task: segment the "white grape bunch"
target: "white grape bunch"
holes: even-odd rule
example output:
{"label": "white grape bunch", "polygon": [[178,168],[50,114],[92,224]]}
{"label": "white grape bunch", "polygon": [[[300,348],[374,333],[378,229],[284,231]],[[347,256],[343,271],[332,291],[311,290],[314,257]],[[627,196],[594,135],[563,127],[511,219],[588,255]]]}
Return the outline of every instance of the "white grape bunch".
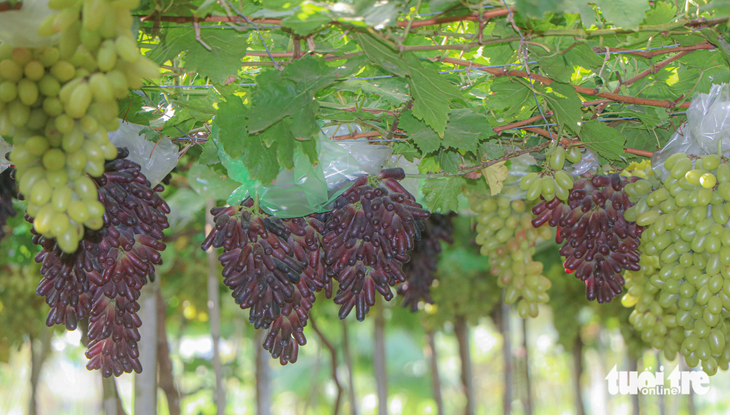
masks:
{"label": "white grape bunch", "polygon": [[550,201],[557,197],[561,200],[566,201],[573,186],[573,178],[564,168],[566,159],[572,163],[576,163],[581,160],[581,153],[579,147],[573,147],[567,151],[561,145],[557,145],[553,148],[548,150],[546,154],[547,160],[541,172],[532,172],[523,177],[520,182],[520,188],[526,192],[526,199],[529,201],[535,200],[541,197],[545,200]]}
{"label": "white grape bunch", "polygon": [[636,307],[630,322],[641,332],[645,341],[664,350],[668,357],[673,357],[678,352],[682,353],[690,366],[695,367],[701,362],[704,371],[713,376],[719,368],[727,369],[730,358],[730,349],[726,346],[730,340],[730,228],[730,166],[718,155],[693,156],[677,153],[667,159],[665,166],[671,174],[662,182],[653,177],[627,185],[626,192],[637,204],[625,212],[626,219],[646,228],[641,236],[642,269],[645,281],[634,275],[630,277],[629,291],[622,301],[624,305]]}
{"label": "white grape bunch", "polygon": [[60,33],[58,46],[31,49],[0,45],[0,135],[13,136],[15,147],[10,156],[17,169],[18,189],[27,202],[27,214],[32,217],[35,230],[46,237],[55,238],[60,248],[67,253],[74,252],[84,233],[84,228],[99,229],[103,224],[104,207],[98,200],[97,188],[91,178],[103,174],[105,161],[115,159],[118,150],[110,143],[107,133],[119,128],[117,100],[126,97],[130,89],[140,89],[143,79],[159,77],[158,66],[140,54],[132,30],[132,16],[130,10],[138,6],[140,0],[49,0],[49,7],[59,13],[49,16],[40,26],[37,32],[44,37]]}
{"label": "white grape bunch", "polygon": [[550,239],[552,235],[548,225],[536,229],[531,225],[532,216],[527,204],[522,200],[512,200],[504,196],[492,196],[469,189],[465,193],[471,207],[477,214],[477,233],[476,241],[481,247],[480,251],[482,255],[489,257],[491,274],[498,278],[498,286],[505,288],[505,303],[510,304],[517,303],[518,314],[524,318],[530,316],[535,318],[538,314],[538,304],[547,302],[549,298],[547,291],[551,285],[551,281],[542,275],[543,267],[541,263],[532,259],[535,244],[538,238]]}

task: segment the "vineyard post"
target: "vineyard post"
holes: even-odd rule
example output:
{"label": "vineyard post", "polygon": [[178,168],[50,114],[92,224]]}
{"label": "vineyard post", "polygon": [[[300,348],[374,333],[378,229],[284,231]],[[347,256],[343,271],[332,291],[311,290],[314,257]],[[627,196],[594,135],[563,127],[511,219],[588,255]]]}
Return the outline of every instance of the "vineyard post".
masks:
{"label": "vineyard post", "polygon": [[139,345],[139,360],[144,370],[140,373],[134,375],[134,413],[145,414],[152,414],[157,412],[157,306],[157,296],[156,292],[159,288],[159,278],[153,283],[149,284],[142,288],[139,301],[140,307],[139,315],[144,323],[139,329],[141,338]]}
{"label": "vineyard post", "polygon": [[30,335],[31,357],[31,372],[30,376],[31,390],[31,394],[28,413],[31,415],[35,415],[38,413],[37,402],[37,391],[42,367],[46,360],[51,350],[50,346],[51,336],[51,330],[46,327],[42,327],[38,338],[35,338],[32,334]]}
{"label": "vineyard post", "polygon": [[347,320],[342,320],[343,348],[345,361],[348,371],[348,377],[349,387],[348,389],[352,415],[357,415],[358,411],[356,394],[354,380],[354,367],[352,359],[347,326]]}
{"label": "vineyard post", "polygon": [[525,415],[532,415],[533,411],[532,393],[529,362],[528,327],[528,319],[522,319],[522,346],[524,350],[524,370],[525,386],[524,411]]}
{"label": "vineyard post", "polygon": [[388,397],[387,376],[386,359],[385,336],[385,329],[384,306],[383,301],[378,301],[375,307],[374,330],[374,352],[373,360],[375,368],[378,402],[378,415],[388,415]]}
{"label": "vineyard post", "polygon": [[[658,401],[659,415],[666,415],[666,404],[664,396],[665,395],[659,394],[657,396]],[[661,361],[661,355],[662,357],[661,351],[657,350],[655,350],[655,356],[657,364],[657,366],[656,370],[658,371],[662,364]]]}
{"label": "vineyard post", "polygon": [[[215,390],[214,397],[218,415],[224,415],[226,403],[225,391],[223,383],[222,365],[220,359],[220,304],[218,282],[218,264],[217,255],[212,246],[207,250],[208,268],[208,276],[207,280],[208,298],[208,308],[213,351],[212,363],[215,375]],[[214,224],[211,209],[215,207],[215,201],[212,199],[206,199],[206,233],[210,232]]]}
{"label": "vineyard post", "polygon": [[[641,415],[640,407],[641,408],[640,404],[639,395],[637,394],[632,394],[630,400],[631,398],[632,415]],[[634,357],[630,356],[629,359],[629,371],[633,371],[638,372],[638,359]]]}
{"label": "vineyard post", "polygon": [[[687,396],[687,411],[688,415],[696,415],[697,413],[694,400],[694,393],[691,387]],[[683,357],[680,357],[679,362],[681,372],[682,371],[687,371],[692,370],[687,364]]]}
{"label": "vineyard post", "polygon": [[461,315],[456,315],[454,322],[454,331],[457,339],[461,364],[461,381],[464,394],[466,398],[466,403],[464,411],[465,415],[475,415],[475,409],[473,381],[471,362],[469,330],[465,317]]}
{"label": "vineyard post", "polygon": [[510,307],[502,301],[500,307],[498,315],[501,317],[501,332],[503,339],[502,357],[504,366],[504,374],[503,385],[504,389],[503,400],[503,415],[511,415],[512,399],[512,395],[513,375],[512,371],[513,367],[512,362],[511,339],[510,318]]}
{"label": "vineyard post", "polygon": [[432,390],[433,396],[437,409],[437,415],[444,415],[443,399],[442,398],[440,376],[438,366],[438,356],[435,341],[435,334],[434,330],[430,329],[426,331],[427,341],[426,354],[429,359],[432,384]]}
{"label": "vineyard post", "polygon": [[172,362],[170,358],[170,350],[167,338],[166,323],[166,305],[159,289],[157,292],[157,348],[159,379],[159,385],[166,397],[169,415],[180,415],[180,395],[175,382]]}
{"label": "vineyard post", "polygon": [[269,358],[268,354],[262,345],[266,332],[261,330],[257,330],[254,337],[256,354],[255,353],[256,365],[256,397],[257,415],[271,415],[271,396],[270,373]]}
{"label": "vineyard post", "polygon": [[581,382],[581,376],[583,372],[583,342],[579,335],[575,339],[572,350],[572,358],[573,362],[572,367],[572,379],[574,394],[574,403],[576,415],[585,415],[582,389]]}
{"label": "vineyard post", "polygon": [[103,407],[105,415],[126,415],[122,402],[119,396],[116,384],[116,378],[111,377],[107,378],[102,378]]}

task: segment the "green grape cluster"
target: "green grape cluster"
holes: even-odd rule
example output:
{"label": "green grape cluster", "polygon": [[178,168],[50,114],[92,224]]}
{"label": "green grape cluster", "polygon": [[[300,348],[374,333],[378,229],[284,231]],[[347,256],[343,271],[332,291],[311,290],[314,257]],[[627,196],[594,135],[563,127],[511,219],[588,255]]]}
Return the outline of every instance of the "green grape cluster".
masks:
{"label": "green grape cluster", "polygon": [[510,304],[516,303],[519,314],[522,318],[538,316],[538,303],[546,303],[549,299],[547,292],[551,285],[551,281],[542,275],[543,263],[533,260],[532,256],[537,238],[549,239],[553,236],[549,227],[545,226],[536,229],[531,225],[532,215],[523,199],[511,201],[509,197],[480,194],[473,189],[468,189],[465,195],[469,200],[470,206],[477,214],[477,233],[476,242],[481,246],[480,254],[489,257],[492,275],[498,278],[498,286],[505,288],[505,303]]}
{"label": "green grape cluster", "polygon": [[576,163],[581,160],[581,153],[578,147],[573,147],[567,152],[562,146],[558,145],[546,153],[547,161],[540,173],[532,172],[523,177],[520,182],[520,188],[526,192],[526,199],[530,201],[535,200],[542,196],[545,200],[550,201],[557,197],[561,200],[567,201],[570,191],[573,187],[573,179],[571,175],[563,169],[565,164],[566,159],[572,163]]}
{"label": "green grape cluster", "polygon": [[[626,192],[637,204],[625,212],[626,219],[645,227],[641,240],[642,261],[648,266],[642,268],[644,281],[634,273],[629,293],[622,299],[626,306],[634,306],[637,312],[632,318],[634,324],[648,343],[663,348],[668,358],[673,357],[677,351],[683,354],[688,364],[693,367],[702,362],[703,371],[713,376],[719,368],[726,369],[730,360],[730,349],[726,346],[730,338],[730,226],[730,166],[717,155],[693,156],[677,153],[666,160],[665,166],[671,173],[662,183],[653,177],[626,186]],[[675,324],[681,330],[672,330]],[[655,269],[650,273],[647,267]]]}
{"label": "green grape cluster", "polygon": [[156,78],[159,74],[158,66],[140,54],[133,36],[131,10],[139,5],[139,0],[49,0],[49,7],[60,12],[49,17],[38,27],[39,34],[46,36],[60,34],[59,46],[34,49],[14,48],[10,45],[0,45],[0,135],[13,135],[15,147],[10,156],[17,169],[18,188],[28,202],[27,214],[34,219],[34,229],[45,236],[56,239],[60,248],[67,253],[74,252],[84,233],[84,227],[100,229],[103,224],[104,207],[98,200],[97,188],[89,176],[97,177],[103,174],[105,161],[117,157],[117,149],[110,143],[107,133],[119,128],[117,100],[126,97],[130,89],[141,88],[143,78]]}
{"label": "green grape cluster", "polygon": [[[629,316],[628,321],[640,335],[642,341],[656,349],[662,351],[667,359],[673,360],[676,356],[685,337],[684,330],[676,323],[676,315],[679,310],[675,303],[666,308],[661,306],[669,294],[661,289],[667,284],[659,279],[660,261],[659,257],[655,255],[642,255],[640,262],[641,270],[637,271],[627,271],[624,276],[626,292],[621,302],[624,307],[633,308]],[[669,282],[670,287],[676,282]]]}

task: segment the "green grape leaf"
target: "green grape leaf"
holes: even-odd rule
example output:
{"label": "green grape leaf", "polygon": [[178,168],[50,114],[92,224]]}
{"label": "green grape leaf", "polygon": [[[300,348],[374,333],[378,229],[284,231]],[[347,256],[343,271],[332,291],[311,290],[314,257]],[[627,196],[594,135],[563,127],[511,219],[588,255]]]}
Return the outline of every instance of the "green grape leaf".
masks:
{"label": "green grape leaf", "polygon": [[406,111],[400,116],[399,127],[408,133],[408,138],[413,141],[413,142],[423,154],[428,154],[438,150],[441,146],[441,139],[432,128],[428,127],[423,121],[417,119],[413,116],[411,111]]}
{"label": "green grape leaf", "polygon": [[580,123],[582,119],[582,102],[571,85],[554,82],[549,85],[551,92],[543,94],[548,106],[553,112],[557,122],[560,128],[566,128],[576,134],[580,132]]}
{"label": "green grape leaf", "polygon": [[452,178],[441,178],[425,180],[421,188],[423,193],[427,209],[432,212],[446,213],[450,211],[458,211],[458,203],[457,198],[461,193],[461,187],[466,184],[466,180],[461,177],[454,177]]}
{"label": "green grape leaf", "polygon": [[642,22],[646,14],[650,7],[649,1],[645,0],[595,0],[591,2],[595,4],[600,8],[602,14],[607,21],[613,23],[616,27],[633,28],[638,27]]}
{"label": "green grape leaf", "polygon": [[176,57],[182,52],[187,52],[183,58],[185,70],[196,72],[202,76],[210,78],[214,82],[223,84],[229,76],[236,76],[241,66],[242,59],[246,54],[248,34],[230,30],[208,30],[204,29],[200,31],[200,38],[211,50],[207,49],[200,41],[196,40],[194,31],[187,29],[170,29],[162,42],[154,46],[147,56],[158,64],[162,64]]}
{"label": "green grape leaf", "polygon": [[528,99],[532,99],[532,93],[528,87],[521,83],[505,77],[495,80],[490,87],[492,94],[484,100],[486,109],[498,110],[507,109],[518,110],[526,103]]}
{"label": "green grape leaf", "polygon": [[282,20],[282,26],[291,29],[295,33],[302,36],[307,35],[315,31],[330,22],[332,19],[327,13],[327,9],[312,3],[307,2],[302,4],[296,12]]}
{"label": "green grape leaf", "polygon": [[449,115],[449,120],[444,133],[443,146],[446,148],[475,152],[480,141],[495,134],[485,116],[468,109],[457,109],[451,111]]}
{"label": "green grape leaf", "polygon": [[260,136],[250,136],[245,142],[245,146],[242,158],[244,164],[249,171],[250,177],[261,182],[265,185],[272,183],[276,179],[281,167],[277,158],[277,149],[265,146]]}
{"label": "green grape leaf", "polygon": [[224,101],[219,104],[216,120],[220,128],[219,139],[224,151],[232,158],[237,158],[241,156],[245,147],[245,143],[249,136],[246,129],[248,111],[241,98],[235,95],[228,95]]}
{"label": "green grape leaf", "polygon": [[551,12],[558,12],[563,10],[563,0],[516,0],[515,5],[516,11],[522,15],[542,19],[545,14]]}
{"label": "green grape leaf", "polygon": [[288,64],[281,74],[283,78],[291,80],[298,83],[301,89],[315,92],[333,83],[338,76],[338,68],[331,68],[326,65],[323,58],[316,58],[312,56],[307,56]]}
{"label": "green grape leaf", "polygon": [[580,138],[584,145],[595,152],[602,160],[619,161],[624,157],[624,147],[626,139],[622,133],[615,129],[595,120],[592,120],[582,125]]}
{"label": "green grape leaf", "polygon": [[413,163],[415,158],[422,158],[422,153],[413,143],[407,142],[395,142],[393,148],[394,154],[403,156],[407,160]]}
{"label": "green grape leaf", "polygon": [[294,155],[294,143],[295,139],[290,130],[290,125],[284,120],[282,120],[269,127],[261,133],[260,138],[265,146],[276,152],[277,158],[282,167],[288,169],[292,169],[294,166],[293,153]]}
{"label": "green grape leaf", "polygon": [[[313,92],[307,89],[303,89],[293,81],[282,79],[281,72],[267,71],[257,76],[258,89],[253,95],[252,100],[253,104],[250,110],[248,128],[250,133],[260,132],[285,117],[293,115],[308,107],[318,105],[313,99]],[[316,114],[316,109],[312,112]]]}
{"label": "green grape leaf", "polygon": [[386,70],[398,76],[404,77],[408,74],[409,70],[408,66],[404,60],[400,57],[387,45],[373,36],[359,32],[352,35],[352,37],[360,46],[371,61]]}
{"label": "green grape leaf", "polygon": [[411,93],[414,99],[413,114],[416,118],[423,120],[439,134],[439,136],[443,136],[448,119],[450,108],[450,101],[454,99],[463,99],[458,89],[441,75],[435,71],[425,68],[414,55],[407,55],[407,59],[409,66],[410,81],[409,83]]}
{"label": "green grape leaf", "polygon": [[209,165],[219,163],[220,161],[218,154],[218,149],[215,144],[212,140],[207,140],[203,146],[203,149],[199,157],[198,162],[203,165]]}
{"label": "green grape leaf", "polygon": [[490,140],[479,144],[478,151],[480,158],[485,159],[496,159],[504,156],[505,154],[503,146],[499,145],[495,140]]}
{"label": "green grape leaf", "polygon": [[226,200],[233,191],[241,185],[230,179],[224,179],[210,167],[195,162],[188,172],[188,183],[202,198],[209,198],[217,200]]}
{"label": "green grape leaf", "polygon": [[461,156],[458,152],[451,150],[438,152],[434,159],[436,160],[443,171],[450,173],[456,173],[462,160]]}

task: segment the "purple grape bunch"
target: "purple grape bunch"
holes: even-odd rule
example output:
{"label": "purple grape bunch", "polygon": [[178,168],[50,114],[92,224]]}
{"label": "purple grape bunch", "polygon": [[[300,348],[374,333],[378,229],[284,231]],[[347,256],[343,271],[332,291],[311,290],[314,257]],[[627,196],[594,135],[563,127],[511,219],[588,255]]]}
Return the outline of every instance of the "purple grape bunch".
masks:
{"label": "purple grape bunch", "polygon": [[241,309],[249,309],[249,322],[257,328],[269,329],[263,345],[283,365],[296,362],[299,348],[307,343],[303,332],[317,292],[324,290],[331,295],[332,285],[325,276],[321,255],[319,233],[324,230],[324,224],[314,216],[281,220],[254,208],[254,199],[248,198],[238,206],[218,207],[211,210],[215,225],[207,236],[201,247],[205,250],[222,247],[225,252],[218,257],[223,267],[224,284],[232,290],[232,296]]}
{"label": "purple grape bunch", "polygon": [[5,234],[3,229],[9,217],[15,216],[16,213],[14,209],[12,200],[17,197],[17,190],[15,185],[14,170],[12,167],[0,172],[0,239],[1,241]]}
{"label": "purple grape bunch", "polygon": [[88,329],[87,370],[101,370],[104,377],[142,371],[137,343],[140,339],[139,327],[143,324],[138,314],[140,291],[149,280],[154,280],[155,266],[162,263],[160,251],[165,249],[163,230],[169,226],[166,215],[170,212],[169,207],[159,194],[165,189],[161,184],[152,188],[138,164],[126,159],[128,152],[120,148],[117,159],[105,163],[105,173],[94,180],[98,187],[99,199],[105,209],[103,226],[98,230],[86,229],[78,249],[72,254],[64,253],[53,238],[44,237],[33,230],[33,242],[43,248],[34,260],[42,264],[40,281],[36,293],[45,297],[50,309],[46,321],[47,325],[64,324],[68,330],[75,330],[79,321],[88,317],[89,321]]}
{"label": "purple grape bunch", "polygon": [[576,181],[566,204],[556,198],[550,201],[543,200],[533,208],[533,226],[538,227],[546,223],[553,227],[558,227],[556,243],[565,243],[558,252],[566,258],[564,266],[567,272],[575,272],[576,277],[586,284],[586,296],[590,301],[595,299],[600,303],[609,302],[621,293],[624,285],[623,270],[640,271],[638,249],[643,228],[624,219],[624,212],[633,205],[623,188],[628,184],[637,181],[639,177],[627,177],[613,173],[606,175],[595,175],[590,179],[582,178]]}
{"label": "purple grape bunch", "polygon": [[354,307],[357,320],[363,321],[370,308],[374,305],[376,291],[388,301],[394,297],[390,287],[406,281],[406,275],[401,267],[410,260],[408,253],[414,249],[425,228],[423,221],[430,215],[399,182],[406,176],[401,168],[385,169],[376,177],[360,176],[352,186],[336,199],[334,208],[327,219],[322,240],[327,275],[336,280],[340,285],[333,301],[340,306],[339,317],[344,320]]}
{"label": "purple grape bunch", "polygon": [[452,235],[454,230],[452,219],[456,215],[452,212],[448,214],[433,213],[425,222],[425,229],[422,233],[420,241],[416,242],[415,248],[410,255],[410,261],[403,265],[403,270],[406,275],[406,281],[397,287],[397,293],[403,297],[403,307],[410,307],[412,312],[418,311],[418,304],[421,300],[433,305],[430,293],[430,288],[435,278],[441,249],[441,241],[453,243]]}

